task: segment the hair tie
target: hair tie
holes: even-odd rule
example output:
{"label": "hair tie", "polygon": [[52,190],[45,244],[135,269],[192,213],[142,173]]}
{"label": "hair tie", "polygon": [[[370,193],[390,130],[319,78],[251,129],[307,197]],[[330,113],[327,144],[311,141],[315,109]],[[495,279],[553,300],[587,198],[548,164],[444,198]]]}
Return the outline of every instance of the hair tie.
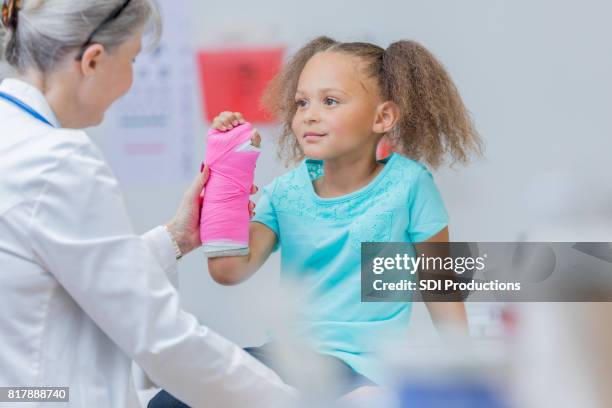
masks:
{"label": "hair tie", "polygon": [[20,0],[3,0],[2,9],[2,17],[1,19],[2,23],[6,28],[16,30],[17,26],[18,18],[17,18],[19,10],[20,10],[22,1]]}

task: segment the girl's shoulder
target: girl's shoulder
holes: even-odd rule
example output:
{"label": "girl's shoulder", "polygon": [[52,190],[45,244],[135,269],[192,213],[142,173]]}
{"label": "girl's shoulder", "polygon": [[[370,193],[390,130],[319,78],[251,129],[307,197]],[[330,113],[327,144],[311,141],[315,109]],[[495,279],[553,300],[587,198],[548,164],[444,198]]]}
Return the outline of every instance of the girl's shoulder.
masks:
{"label": "girl's shoulder", "polygon": [[393,153],[393,163],[396,168],[401,171],[413,173],[418,174],[424,171],[429,171],[427,167],[422,163],[397,153]]}
{"label": "girl's shoulder", "polygon": [[403,186],[409,190],[419,187],[420,184],[424,183],[429,183],[433,181],[433,175],[426,165],[418,161],[396,153],[393,153],[393,167],[390,172],[390,178],[397,180],[404,180]]}
{"label": "girl's shoulder", "polygon": [[299,165],[281,175],[274,178],[272,182],[267,186],[269,191],[272,189],[278,191],[305,187],[307,182],[310,180],[305,175],[309,170],[308,166],[306,161],[302,161]]}

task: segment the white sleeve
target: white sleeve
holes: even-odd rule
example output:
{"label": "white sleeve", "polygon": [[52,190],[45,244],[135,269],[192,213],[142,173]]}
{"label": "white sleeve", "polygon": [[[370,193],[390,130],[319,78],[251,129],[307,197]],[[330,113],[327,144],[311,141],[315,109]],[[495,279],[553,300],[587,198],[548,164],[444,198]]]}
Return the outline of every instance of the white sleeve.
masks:
{"label": "white sleeve", "polygon": [[134,234],[116,180],[97,149],[89,142],[77,147],[54,167],[41,175],[45,184],[35,203],[29,227],[34,251],[45,268],[50,271],[85,312],[126,354],[137,362],[154,382],[191,406],[204,407],[264,407],[287,406],[287,400],[294,399],[294,391],[280,380],[276,374],[229,341],[198,323],[194,316],[180,309],[178,295],[168,279],[159,260],[143,238]]}
{"label": "white sleeve", "polygon": [[175,288],[178,288],[178,278],[176,254],[173,242],[166,229],[162,225],[155,228],[142,235],[142,237],[149,246],[151,250],[160,264],[169,280]]}

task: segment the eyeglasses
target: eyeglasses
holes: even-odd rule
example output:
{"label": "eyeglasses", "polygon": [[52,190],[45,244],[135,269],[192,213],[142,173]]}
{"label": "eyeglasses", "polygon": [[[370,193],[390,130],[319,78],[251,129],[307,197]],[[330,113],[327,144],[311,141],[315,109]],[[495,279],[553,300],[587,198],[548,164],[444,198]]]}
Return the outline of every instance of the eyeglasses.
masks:
{"label": "eyeglasses", "polygon": [[93,38],[107,25],[111,22],[118,18],[119,16],[125,9],[129,4],[131,0],[126,0],[123,4],[118,7],[107,17],[94,29],[85,42],[81,47],[81,48],[75,59],[78,61],[82,60],[84,54],[86,50],[92,43]]}

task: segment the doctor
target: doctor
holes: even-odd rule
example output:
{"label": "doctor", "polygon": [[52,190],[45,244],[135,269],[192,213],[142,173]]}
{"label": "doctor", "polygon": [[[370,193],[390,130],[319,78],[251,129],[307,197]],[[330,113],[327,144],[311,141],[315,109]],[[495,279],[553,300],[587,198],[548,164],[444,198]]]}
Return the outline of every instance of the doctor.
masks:
{"label": "doctor", "polygon": [[194,316],[180,309],[178,294],[168,279],[176,273],[177,258],[198,247],[199,195],[207,175],[199,175],[185,195],[175,219],[139,237],[133,233],[117,182],[102,156],[82,128],[99,124],[107,108],[132,86],[132,62],[140,51],[143,32],[152,26],[159,33],[159,15],[153,0],[4,0],[0,34],[0,62],[12,67],[13,77],[0,83],[0,387],[69,386],[70,406],[110,408],[136,407],[140,405],[130,379],[131,359],[135,360],[152,380],[188,404],[197,407],[284,407],[294,392],[273,373],[235,345],[197,322]]}

